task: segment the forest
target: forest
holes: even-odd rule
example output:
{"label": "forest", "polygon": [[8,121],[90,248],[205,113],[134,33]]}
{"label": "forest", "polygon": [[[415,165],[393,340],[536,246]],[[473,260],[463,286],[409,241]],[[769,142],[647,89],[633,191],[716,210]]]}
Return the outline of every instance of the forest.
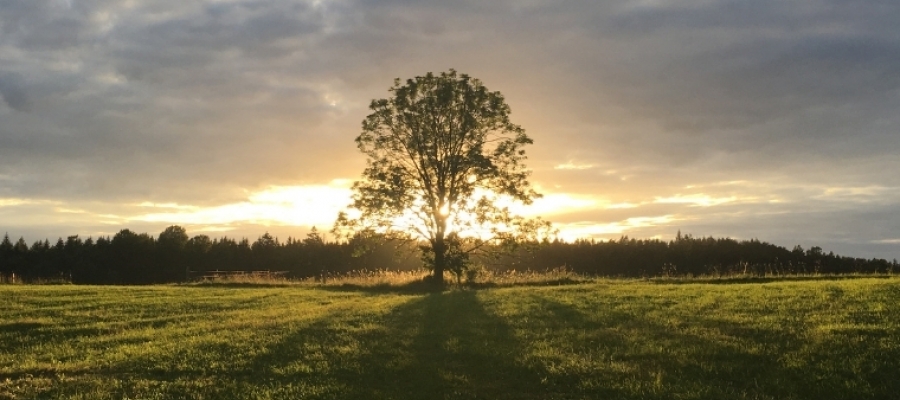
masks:
{"label": "forest", "polygon": [[[7,233],[0,244],[0,278],[6,281],[39,282],[60,281],[81,284],[149,284],[183,282],[206,276],[212,271],[268,271],[290,279],[335,276],[361,270],[414,270],[422,267],[416,243],[384,241],[376,236],[357,236],[345,242],[326,241],[315,229],[302,239],[288,238],[283,241],[266,233],[256,239],[211,238],[205,235],[188,236],[184,228],[172,225],[156,236],[123,229],[113,236],[83,239],[76,235],[58,239],[55,243],[45,240],[28,245],[24,238],[12,241]],[[473,258],[473,266],[496,271],[513,270],[538,272],[562,268],[572,272],[593,276],[634,277],[720,275],[767,275],[865,273],[892,273],[900,270],[897,260],[867,259],[840,256],[817,247],[806,249],[796,246],[792,249],[756,240],[739,241],[727,238],[694,237],[679,233],[674,240],[621,238],[607,241],[580,240],[575,242],[549,241],[522,244],[511,250],[486,253]]]}

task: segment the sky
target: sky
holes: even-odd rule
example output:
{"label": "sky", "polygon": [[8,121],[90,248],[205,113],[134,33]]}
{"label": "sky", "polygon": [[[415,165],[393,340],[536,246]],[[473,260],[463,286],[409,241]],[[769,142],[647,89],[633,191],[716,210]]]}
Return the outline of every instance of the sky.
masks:
{"label": "sky", "polygon": [[535,140],[527,149],[534,186],[545,196],[528,212],[554,222],[563,239],[673,238],[678,231],[698,237],[753,238],[791,248],[816,246],[848,257],[900,258],[900,23],[900,3],[895,1],[807,0],[470,1],[104,0],[4,0],[0,2],[0,230],[31,243],[45,238],[110,236],[124,228],[156,235],[169,225],[182,225],[189,234],[255,238],[268,231],[281,238],[302,237],[313,226],[326,232],[349,199],[351,183],[360,177],[366,161],[353,144],[372,99],[387,98],[393,81],[453,69],[481,80],[489,90],[502,92],[512,111],[511,118]]}

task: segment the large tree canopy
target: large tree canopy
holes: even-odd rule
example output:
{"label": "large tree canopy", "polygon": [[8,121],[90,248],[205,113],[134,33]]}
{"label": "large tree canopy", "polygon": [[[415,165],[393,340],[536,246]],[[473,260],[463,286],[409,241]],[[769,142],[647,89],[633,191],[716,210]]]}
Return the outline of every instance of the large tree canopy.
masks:
{"label": "large tree canopy", "polygon": [[509,242],[533,237],[539,228],[550,226],[539,220],[530,220],[513,214],[508,206],[515,202],[529,204],[540,195],[533,190],[528,179],[530,172],[523,163],[526,159],[524,146],[533,143],[522,128],[509,121],[510,108],[500,93],[487,90],[480,81],[452,70],[438,75],[430,73],[402,82],[398,78],[390,89],[392,97],[371,101],[371,112],[362,122],[362,133],[355,139],[359,150],[368,157],[363,179],[355,183],[352,207],[356,212],[341,213],[334,230],[345,233],[376,232],[396,237],[414,238],[423,241],[424,260],[433,269],[433,278],[442,283],[445,268],[464,268],[469,252],[491,242]]}

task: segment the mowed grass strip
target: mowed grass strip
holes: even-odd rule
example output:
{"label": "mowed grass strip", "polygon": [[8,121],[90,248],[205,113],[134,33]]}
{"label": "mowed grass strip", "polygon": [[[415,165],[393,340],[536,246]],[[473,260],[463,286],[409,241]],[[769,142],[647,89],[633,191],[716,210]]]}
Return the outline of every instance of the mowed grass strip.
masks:
{"label": "mowed grass strip", "polygon": [[554,287],[529,286],[423,294],[394,293],[381,287],[229,287],[159,286],[142,287],[0,286],[0,399],[39,398],[130,398],[261,399],[272,398],[353,399],[513,399],[580,398],[689,399],[897,399],[900,388],[900,278],[857,278],[732,284],[679,281],[609,281]]}

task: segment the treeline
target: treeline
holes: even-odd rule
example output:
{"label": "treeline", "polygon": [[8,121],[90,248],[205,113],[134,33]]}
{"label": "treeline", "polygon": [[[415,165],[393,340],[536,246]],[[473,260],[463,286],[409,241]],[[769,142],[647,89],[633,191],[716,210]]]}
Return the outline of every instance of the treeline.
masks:
{"label": "treeline", "polygon": [[[183,227],[170,226],[156,237],[123,229],[112,237],[86,238],[71,236],[51,244],[47,239],[28,245],[22,237],[13,243],[7,234],[0,243],[0,278],[7,281],[12,277],[25,282],[63,280],[83,284],[142,284],[183,282],[214,271],[277,271],[289,278],[305,278],[368,269],[409,270],[421,268],[415,243],[394,242],[359,236],[347,242],[328,242],[315,230],[302,239],[289,238],[283,242],[267,233],[252,242],[247,239],[214,238],[204,235],[189,236]],[[526,244],[511,252],[492,252],[472,259],[491,270],[524,270],[543,271],[562,267],[574,272],[591,275],[628,277],[727,274],[872,273],[900,272],[897,260],[869,259],[842,257],[815,247],[804,250],[798,245],[791,250],[757,240],[743,241],[685,236],[679,234],[675,240],[669,241],[622,238],[618,240],[565,242],[553,241]]]}
{"label": "treeline", "polygon": [[900,272],[900,264],[895,260],[853,258],[836,255],[832,252],[826,253],[818,245],[805,250],[798,245],[791,249],[756,240],[740,241],[728,238],[695,238],[689,235],[682,236],[680,231],[675,239],[669,242],[656,239],[644,240],[623,237],[618,240],[602,241],[579,240],[573,243],[552,242],[538,244],[530,254],[521,252],[514,259],[521,260],[523,267],[532,268],[551,265],[563,266],[575,272],[591,275],[633,277],[659,276],[733,275],[738,274],[761,275],[867,273],[887,273]]}
{"label": "treeline", "polygon": [[318,232],[314,231],[301,240],[292,238],[282,241],[267,233],[252,242],[245,238],[239,240],[227,237],[213,239],[206,235],[188,236],[184,228],[171,225],[156,237],[123,229],[111,237],[81,238],[76,235],[58,239],[54,245],[47,240],[34,242],[30,247],[22,237],[13,243],[6,234],[0,245],[0,277],[13,277],[24,282],[61,280],[81,284],[144,284],[184,282],[213,271],[279,271],[289,278],[303,278],[327,274],[335,274],[379,266],[383,268],[414,269],[422,264],[416,259],[399,259],[390,244],[360,237],[344,243],[326,242]]}

